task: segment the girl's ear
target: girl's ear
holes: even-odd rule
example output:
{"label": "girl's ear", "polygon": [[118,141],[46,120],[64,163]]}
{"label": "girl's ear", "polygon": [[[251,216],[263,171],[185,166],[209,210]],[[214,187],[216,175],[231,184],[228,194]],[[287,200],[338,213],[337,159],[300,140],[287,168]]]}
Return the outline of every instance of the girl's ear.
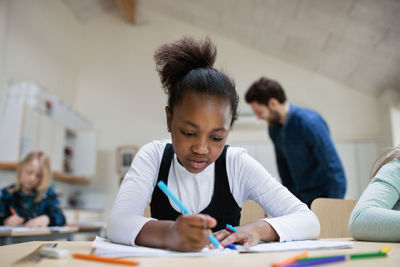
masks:
{"label": "girl's ear", "polygon": [[168,106],[166,106],[165,109],[166,114],[167,126],[168,132],[171,132],[172,116],[172,115]]}

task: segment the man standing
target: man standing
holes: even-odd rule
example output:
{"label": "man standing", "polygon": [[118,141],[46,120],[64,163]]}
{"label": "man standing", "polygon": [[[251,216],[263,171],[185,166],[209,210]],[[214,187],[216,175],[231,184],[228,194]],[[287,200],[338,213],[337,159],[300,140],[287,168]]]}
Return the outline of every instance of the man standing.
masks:
{"label": "man standing", "polygon": [[279,83],[268,78],[262,77],[251,85],[245,96],[246,101],[251,107],[257,118],[266,120],[269,126],[269,134],[274,144],[279,173],[283,184],[298,198],[309,206],[313,200],[319,197],[334,198],[343,198],[346,190],[346,180],[344,170],[330,135],[328,127],[323,118],[316,112],[312,110],[298,107],[288,102],[284,91]]}

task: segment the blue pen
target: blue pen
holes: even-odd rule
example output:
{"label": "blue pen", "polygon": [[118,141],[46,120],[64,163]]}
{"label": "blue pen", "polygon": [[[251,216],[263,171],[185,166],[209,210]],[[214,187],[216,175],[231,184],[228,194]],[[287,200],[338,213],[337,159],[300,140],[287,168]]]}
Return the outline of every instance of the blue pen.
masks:
{"label": "blue pen", "polygon": [[[180,201],[168,188],[166,184],[162,181],[161,180],[158,184],[158,186],[174,203],[181,209],[182,213],[187,214],[191,214],[189,211]],[[222,246],[216,238],[211,234],[209,237],[210,242],[217,248],[219,249],[223,248]]]}
{"label": "blue pen", "polygon": [[168,188],[166,184],[162,181],[161,180],[158,184],[158,187],[174,202],[181,210],[183,214],[190,214],[189,210],[186,209],[186,208],[180,201]]}

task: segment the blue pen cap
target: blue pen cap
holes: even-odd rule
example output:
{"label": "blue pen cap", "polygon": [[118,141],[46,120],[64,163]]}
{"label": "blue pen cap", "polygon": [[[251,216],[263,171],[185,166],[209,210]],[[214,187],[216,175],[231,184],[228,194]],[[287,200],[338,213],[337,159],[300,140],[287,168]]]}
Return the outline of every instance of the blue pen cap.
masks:
{"label": "blue pen cap", "polygon": [[236,249],[236,245],[234,244],[229,244],[224,248],[228,248],[234,250]]}

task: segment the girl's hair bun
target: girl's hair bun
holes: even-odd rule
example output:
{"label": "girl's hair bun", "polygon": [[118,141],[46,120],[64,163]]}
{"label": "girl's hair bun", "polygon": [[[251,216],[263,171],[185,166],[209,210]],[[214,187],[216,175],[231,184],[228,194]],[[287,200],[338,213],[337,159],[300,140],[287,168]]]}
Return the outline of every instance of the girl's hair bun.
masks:
{"label": "girl's hair bun", "polygon": [[156,68],[160,76],[163,87],[166,93],[169,94],[171,90],[173,90],[178,82],[188,73],[192,70],[200,68],[212,68],[215,61],[217,52],[215,46],[207,36],[204,40],[197,41],[191,37],[186,36],[175,42],[163,45],[156,50],[154,57],[156,64]]}

